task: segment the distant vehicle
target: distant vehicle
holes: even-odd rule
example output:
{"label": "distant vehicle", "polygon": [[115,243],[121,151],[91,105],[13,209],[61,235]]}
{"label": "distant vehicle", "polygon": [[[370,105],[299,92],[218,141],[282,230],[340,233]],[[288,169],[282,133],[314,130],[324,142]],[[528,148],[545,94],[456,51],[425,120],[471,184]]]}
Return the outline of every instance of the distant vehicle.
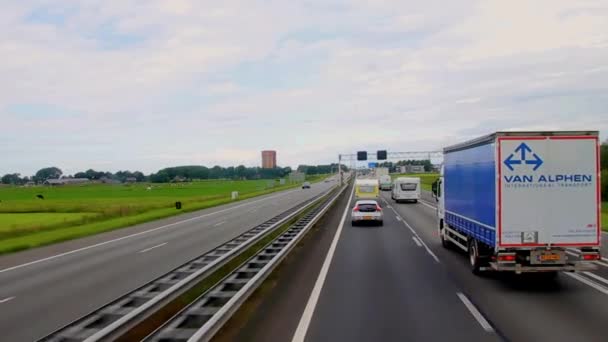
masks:
{"label": "distant vehicle", "polygon": [[311,186],[310,182],[304,182],[302,185],[302,189],[310,189],[311,187]]}
{"label": "distant vehicle", "polygon": [[415,203],[419,200],[421,195],[420,184],[420,177],[399,177],[394,181],[391,194],[391,198],[398,203],[402,201],[411,201]]}
{"label": "distant vehicle", "polygon": [[389,169],[385,167],[379,167],[375,169],[375,174],[378,179],[383,176],[388,176],[389,174]]}
{"label": "distant vehicle", "polygon": [[390,176],[388,175],[383,175],[379,177],[380,190],[389,190],[389,192],[392,188],[392,180]]}
{"label": "distant vehicle", "polygon": [[375,199],[379,198],[379,182],[375,179],[357,179],[355,182],[355,199]]}
{"label": "distant vehicle", "polygon": [[438,201],[438,224],[439,236],[444,247],[456,246],[468,252],[472,271],[476,274],[485,270],[524,272],[546,272],[550,276],[556,275],[558,271],[581,271],[595,269],[594,261],[601,260],[600,249],[600,225],[599,142],[598,131],[579,132],[499,132],[444,149],[444,164],[441,177],[433,186],[433,192]]}
{"label": "distant vehicle", "polygon": [[351,214],[352,223],[353,227],[359,223],[365,222],[376,223],[382,226],[383,224],[383,213],[381,208],[376,200],[360,200],[356,202]]}

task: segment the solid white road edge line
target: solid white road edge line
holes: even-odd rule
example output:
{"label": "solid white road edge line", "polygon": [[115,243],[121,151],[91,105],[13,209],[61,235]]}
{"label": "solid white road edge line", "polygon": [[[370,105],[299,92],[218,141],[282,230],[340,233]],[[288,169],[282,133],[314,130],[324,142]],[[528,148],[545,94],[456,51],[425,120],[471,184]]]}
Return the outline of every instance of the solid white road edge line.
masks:
{"label": "solid white road edge line", "polygon": [[596,283],[586,278],[574,273],[568,273],[566,272],[562,274],[564,274],[568,276],[597,290],[607,295],[608,295],[608,288],[607,288]]}
{"label": "solid white road edge line", "polygon": [[245,203],[239,205],[205,214],[169,224],[141,232],[110,240],[77,249],[59,254],[25,263],[0,270],[0,274],[6,272],[25,267],[54,259],[91,249],[123,240],[157,231],[178,225],[183,223],[197,220],[201,218],[225,212],[270,199],[278,197],[286,196],[286,195],[299,190],[292,190],[288,192],[268,197]]}
{"label": "solid white road edge line", "polygon": [[169,243],[167,242],[161,244],[148,248],[147,248],[138,252],[139,253],[145,253],[152,250],[163,246]]}
{"label": "solid white road edge line", "polygon": [[490,333],[494,332],[494,330],[490,323],[489,323],[477,308],[473,304],[468,298],[467,296],[460,292],[457,292],[456,294],[477,321],[486,332]]}
{"label": "solid white road edge line", "polygon": [[342,217],[327,254],[321,269],[300,320],[297,328],[292,338],[292,342],[304,342],[305,338],[317,304],[330,266],[344,225],[349,211],[355,188],[353,188],[346,206]]}
{"label": "solid white road edge line", "polygon": [[17,297],[12,296],[14,297],[10,297],[0,300],[0,304],[5,303],[14,299],[15,298]]}
{"label": "solid white road edge line", "polygon": [[412,236],[413,241],[419,246],[417,247],[422,247],[422,245],[420,241],[414,236]]}
{"label": "solid white road edge line", "polygon": [[583,273],[589,277],[594,278],[594,279],[603,283],[607,285],[608,285],[608,279],[606,279],[593,273],[589,272],[585,272]]}
{"label": "solid white road edge line", "polygon": [[396,210],[392,209],[395,214],[399,217],[401,222],[415,235],[422,244],[425,249],[426,249],[427,253],[429,253],[437,263],[441,263],[439,259],[423,240],[417,233],[409,224],[406,220],[397,213]]}

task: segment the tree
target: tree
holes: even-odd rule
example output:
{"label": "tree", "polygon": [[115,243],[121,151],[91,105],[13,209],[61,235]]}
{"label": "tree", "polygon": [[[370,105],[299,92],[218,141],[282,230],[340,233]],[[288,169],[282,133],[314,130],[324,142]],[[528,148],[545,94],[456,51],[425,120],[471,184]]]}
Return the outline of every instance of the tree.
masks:
{"label": "tree", "polygon": [[11,174],[8,174],[4,175],[1,179],[1,183],[4,184],[10,184],[15,185],[22,184],[23,180],[21,178],[19,173],[15,173]]}
{"label": "tree", "polygon": [[146,180],[146,176],[141,172],[139,171],[135,171],[132,176],[135,177],[137,182],[144,182]]}
{"label": "tree", "polygon": [[59,168],[55,167],[48,167],[46,168],[40,169],[40,170],[36,172],[35,176],[32,178],[37,182],[43,182],[47,180],[48,179],[59,179],[63,173],[62,172]]}
{"label": "tree", "polygon": [[74,177],[77,178],[88,178],[86,173],[82,172],[78,172],[74,174]]}
{"label": "tree", "polygon": [[242,179],[245,178],[246,174],[246,168],[244,165],[240,165],[236,167],[235,171],[235,175],[238,179]]}
{"label": "tree", "polygon": [[160,170],[156,173],[150,175],[150,180],[151,182],[160,183],[165,183],[170,182],[171,178],[167,169],[162,169],[164,170]]}
{"label": "tree", "polygon": [[209,170],[209,175],[207,176],[211,179],[216,179],[223,178],[223,168],[217,165],[215,166]]}
{"label": "tree", "polygon": [[128,178],[135,177],[132,175],[134,174],[129,171],[119,171],[115,173],[113,178],[119,181],[125,183]]}
{"label": "tree", "polygon": [[225,178],[232,179],[236,178],[235,177],[235,167],[229,167],[225,169]]}

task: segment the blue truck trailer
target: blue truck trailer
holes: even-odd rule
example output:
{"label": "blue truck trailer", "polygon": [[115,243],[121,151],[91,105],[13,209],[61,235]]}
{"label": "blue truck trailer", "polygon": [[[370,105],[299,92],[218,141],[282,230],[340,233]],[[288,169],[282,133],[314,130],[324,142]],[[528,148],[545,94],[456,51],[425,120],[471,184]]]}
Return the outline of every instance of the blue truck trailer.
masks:
{"label": "blue truck trailer", "polygon": [[444,148],[444,161],[440,178],[433,186],[433,192],[438,202],[438,229],[442,245],[447,248],[459,248],[468,252],[472,271],[477,274],[483,271],[544,272],[555,274],[560,271],[583,271],[595,269],[594,261],[600,260],[601,218],[599,139],[597,131],[578,131],[574,132],[498,132],[456,145]]}

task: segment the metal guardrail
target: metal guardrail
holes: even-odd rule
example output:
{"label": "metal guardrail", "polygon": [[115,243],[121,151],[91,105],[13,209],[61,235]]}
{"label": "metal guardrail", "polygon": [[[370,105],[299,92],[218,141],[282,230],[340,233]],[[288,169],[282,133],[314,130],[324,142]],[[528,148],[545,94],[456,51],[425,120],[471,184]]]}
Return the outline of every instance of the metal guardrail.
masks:
{"label": "metal guardrail", "polygon": [[230,318],[247,299],[264,281],[307,232],[327,211],[348,186],[344,186],[335,194],[310,211],[253,256],[168,321],[145,339],[145,341],[161,342],[174,341],[209,341]]}
{"label": "metal guardrail", "polygon": [[271,232],[298,215],[315,203],[319,199],[332,192],[333,188],[295,206],[229,241],[157,278],[135,290],[128,293],[39,340],[44,342],[91,341],[111,340],[120,336],[144,320],[159,309],[187,291],[206,277],[211,274]]}

